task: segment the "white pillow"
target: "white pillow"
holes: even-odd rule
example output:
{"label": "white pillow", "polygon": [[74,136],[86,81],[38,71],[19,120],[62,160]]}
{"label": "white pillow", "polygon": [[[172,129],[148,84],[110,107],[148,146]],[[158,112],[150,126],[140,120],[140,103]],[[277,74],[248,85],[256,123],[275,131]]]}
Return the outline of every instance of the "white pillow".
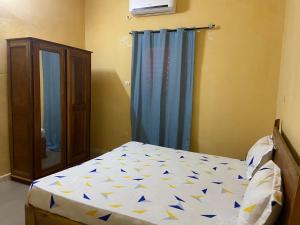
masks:
{"label": "white pillow", "polygon": [[273,143],[272,136],[266,136],[257,141],[248,152],[246,160],[248,166],[246,175],[247,179],[251,179],[254,175],[257,170],[258,169],[263,165],[270,160],[272,160],[273,150],[274,145]]}
{"label": "white pillow", "polygon": [[264,166],[259,169],[250,182],[246,190],[240,210],[237,225],[273,225],[277,220],[281,210],[282,204],[282,188],[281,175],[280,168],[272,161],[268,161]]}

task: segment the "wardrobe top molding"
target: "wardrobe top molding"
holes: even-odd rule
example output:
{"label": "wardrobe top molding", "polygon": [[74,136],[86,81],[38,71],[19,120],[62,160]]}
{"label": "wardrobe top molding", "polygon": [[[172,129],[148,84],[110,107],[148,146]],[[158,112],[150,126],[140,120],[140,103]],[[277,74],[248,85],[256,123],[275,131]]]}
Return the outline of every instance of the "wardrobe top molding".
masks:
{"label": "wardrobe top molding", "polygon": [[78,50],[85,51],[90,53],[94,53],[91,51],[87,50],[71,46],[63,44],[62,44],[55,42],[41,39],[33,37],[23,37],[19,38],[10,38],[5,40],[9,41],[22,40],[31,40],[36,41],[43,42],[51,44],[55,44],[60,46],[73,49]]}

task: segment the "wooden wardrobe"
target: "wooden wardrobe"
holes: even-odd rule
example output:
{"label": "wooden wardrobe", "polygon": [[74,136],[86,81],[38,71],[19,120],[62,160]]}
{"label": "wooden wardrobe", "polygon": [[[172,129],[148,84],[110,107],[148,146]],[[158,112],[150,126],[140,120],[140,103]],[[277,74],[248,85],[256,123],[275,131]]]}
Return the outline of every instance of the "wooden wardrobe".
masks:
{"label": "wooden wardrobe", "polygon": [[8,69],[9,109],[10,121],[10,139],[11,173],[12,180],[29,183],[36,179],[88,160],[90,155],[90,143],[91,69],[91,52],[81,49],[30,37],[30,38],[7,39]]}

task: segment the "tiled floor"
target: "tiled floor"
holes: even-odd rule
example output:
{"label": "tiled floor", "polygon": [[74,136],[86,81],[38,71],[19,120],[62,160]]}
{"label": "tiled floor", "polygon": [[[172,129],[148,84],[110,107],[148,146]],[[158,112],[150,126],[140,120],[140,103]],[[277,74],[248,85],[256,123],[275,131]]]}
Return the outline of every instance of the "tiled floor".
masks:
{"label": "tiled floor", "polygon": [[0,182],[0,225],[24,225],[25,223],[25,218],[24,209],[26,196],[28,188],[28,186],[16,182],[10,181]]}

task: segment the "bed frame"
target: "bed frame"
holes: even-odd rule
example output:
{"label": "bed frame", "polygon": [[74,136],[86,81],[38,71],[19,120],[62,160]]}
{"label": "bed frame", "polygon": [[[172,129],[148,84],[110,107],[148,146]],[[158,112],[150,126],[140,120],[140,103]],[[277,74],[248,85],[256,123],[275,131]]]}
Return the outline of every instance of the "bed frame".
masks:
{"label": "bed frame", "polygon": [[[276,150],[273,157],[274,162],[281,168],[283,182],[284,194],[284,203],[283,210],[279,219],[277,223],[279,225],[300,225],[300,192],[299,177],[300,173],[299,160],[297,155],[293,149],[289,144],[284,135],[280,133],[280,120],[276,120],[273,132],[273,137],[275,145]],[[82,225],[82,224],[61,216],[56,215],[40,209],[34,207],[30,205],[25,205],[25,211],[26,225]]]}

